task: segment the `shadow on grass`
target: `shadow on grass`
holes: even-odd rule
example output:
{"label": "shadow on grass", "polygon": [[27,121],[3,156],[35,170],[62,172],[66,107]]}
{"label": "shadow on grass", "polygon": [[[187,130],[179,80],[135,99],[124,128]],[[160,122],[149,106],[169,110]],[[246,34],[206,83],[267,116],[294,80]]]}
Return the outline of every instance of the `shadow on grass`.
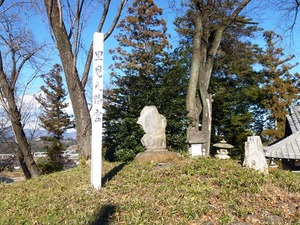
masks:
{"label": "shadow on grass", "polygon": [[106,182],[110,181],[115,175],[117,175],[118,172],[122,170],[125,165],[127,165],[127,163],[121,163],[121,164],[115,167],[105,174],[103,178],[102,176],[102,186],[105,186]]}
{"label": "shadow on grass", "polygon": [[90,223],[90,225],[106,225],[113,224],[114,221],[113,216],[115,214],[116,210],[117,207],[115,205],[107,204],[108,205],[103,205],[99,210],[95,217],[95,220]]}
{"label": "shadow on grass", "polygon": [[[105,225],[114,224],[114,215],[116,211],[117,207],[115,205],[111,204],[107,204],[102,206],[98,209],[98,212],[96,212],[94,221],[91,221],[90,225]],[[116,176],[118,172],[122,170],[123,168],[127,163],[122,163],[116,166],[108,172],[102,177],[102,186],[105,186],[107,182],[111,180],[114,176]]]}

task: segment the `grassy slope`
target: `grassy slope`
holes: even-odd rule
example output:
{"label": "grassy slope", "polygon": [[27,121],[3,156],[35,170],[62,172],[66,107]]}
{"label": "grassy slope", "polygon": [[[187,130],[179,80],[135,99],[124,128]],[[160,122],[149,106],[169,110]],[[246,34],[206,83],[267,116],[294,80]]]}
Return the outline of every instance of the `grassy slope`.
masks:
{"label": "grassy slope", "polygon": [[245,221],[251,215],[260,220],[265,215],[278,215],[283,219],[285,224],[300,224],[300,210],[290,211],[288,205],[292,204],[300,206],[300,173],[294,173],[277,170],[271,171],[269,175],[263,175],[255,171],[241,167],[236,161],[230,160],[223,161],[211,158],[201,159],[182,159],[167,166],[161,166],[153,164],[143,164],[131,163],[127,165],[104,163],[104,186],[99,192],[91,188],[89,178],[90,172],[88,167],[82,167],[58,173],[43,176],[32,180],[16,183],[12,185],[0,185],[0,224],[120,224],[201,224],[205,221],[209,220],[216,224],[227,224],[234,221]]}

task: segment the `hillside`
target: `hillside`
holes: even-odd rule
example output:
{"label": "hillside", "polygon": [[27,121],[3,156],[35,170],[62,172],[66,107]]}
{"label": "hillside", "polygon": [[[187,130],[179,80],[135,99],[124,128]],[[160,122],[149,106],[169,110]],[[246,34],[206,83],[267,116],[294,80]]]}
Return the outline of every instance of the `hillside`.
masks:
{"label": "hillside", "polygon": [[0,224],[121,224],[273,224],[300,224],[300,173],[285,172],[278,169],[271,170],[269,175],[263,175],[255,171],[241,167],[237,161],[229,160],[224,161],[211,158],[192,159],[184,158],[175,162],[164,164],[138,164],[133,162],[128,164],[104,163],[103,180],[104,186],[99,192],[90,187],[90,170],[88,166],[84,166],[66,171],[40,177],[32,180],[17,182],[11,185],[0,185]]}

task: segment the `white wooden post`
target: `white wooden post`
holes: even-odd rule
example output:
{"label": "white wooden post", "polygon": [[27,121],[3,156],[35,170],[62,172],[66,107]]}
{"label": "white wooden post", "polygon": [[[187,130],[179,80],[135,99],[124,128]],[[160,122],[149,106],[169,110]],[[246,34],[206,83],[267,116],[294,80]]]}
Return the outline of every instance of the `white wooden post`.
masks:
{"label": "white wooden post", "polygon": [[92,114],[91,116],[92,120],[92,141],[91,164],[91,180],[93,187],[99,190],[101,188],[102,168],[102,132],[103,120],[102,122],[103,114],[103,33],[95,32],[93,39],[93,81]]}

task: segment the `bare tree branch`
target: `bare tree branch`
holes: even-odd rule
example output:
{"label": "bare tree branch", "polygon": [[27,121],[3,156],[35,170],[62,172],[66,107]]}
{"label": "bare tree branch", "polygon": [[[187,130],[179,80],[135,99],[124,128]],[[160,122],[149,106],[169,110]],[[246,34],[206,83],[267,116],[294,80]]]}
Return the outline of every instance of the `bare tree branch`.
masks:
{"label": "bare tree branch", "polygon": [[[70,40],[73,34],[73,30],[74,26],[77,27],[79,27],[80,20],[82,13],[83,8],[85,1],[83,0],[81,1],[77,0],[76,5],[76,10],[75,14],[72,12],[70,3],[71,2],[67,1],[68,9],[69,9],[70,21],[69,38]],[[72,22],[72,17],[70,16],[73,16],[73,20]],[[75,35],[74,39],[76,37],[76,33]]]}
{"label": "bare tree branch", "polygon": [[[93,56],[93,43],[91,43],[87,57],[86,63],[84,69],[82,79],[82,83],[83,87],[85,87],[87,82],[88,75],[92,60]],[[104,8],[102,16],[97,29],[97,32],[100,32],[102,29],[107,16],[107,15],[111,1],[112,0],[107,0]],[[120,1],[122,2],[124,0]]]}
{"label": "bare tree branch", "polygon": [[300,2],[297,0],[295,0],[295,9],[294,10],[295,12],[292,24],[290,28],[290,30],[293,30],[295,26],[297,20],[300,4]]}
{"label": "bare tree branch", "polygon": [[58,7],[59,11],[59,14],[60,26],[62,26],[62,9],[61,5],[60,0],[57,0]]}
{"label": "bare tree branch", "polygon": [[[24,4],[24,2],[16,2],[10,5],[6,8],[1,11],[0,10],[0,15],[4,13],[15,6]],[[3,4],[5,0],[0,0],[0,6]]]}
{"label": "bare tree branch", "polygon": [[27,61],[33,57],[37,52],[43,48],[43,46],[40,47],[31,52],[29,52],[31,53],[25,56],[27,57],[23,58],[23,59],[19,66],[17,71],[13,75],[11,79],[11,88],[14,88],[16,84],[16,82],[20,74],[20,72],[23,67]]}
{"label": "bare tree branch", "polygon": [[118,22],[121,15],[121,13],[125,6],[127,2],[127,0],[121,0],[121,2],[119,6],[118,11],[115,18],[114,19],[114,20],[109,30],[105,33],[104,37],[104,41],[109,37],[115,28]]}
{"label": "bare tree branch", "polygon": [[100,32],[102,29],[106,19],[108,11],[110,6],[111,0],[107,0],[103,11],[102,16],[97,29],[97,32]]}
{"label": "bare tree branch", "polygon": [[[77,63],[77,59],[78,51],[80,44],[80,36],[81,34],[79,28],[80,24],[80,20],[81,16],[82,8],[84,1],[81,2],[81,5],[79,5],[79,1],[77,0],[75,16],[74,17],[75,28],[74,43],[74,47],[73,45],[74,51],[73,49],[74,55],[74,59],[73,64],[76,65]],[[71,31],[73,30],[72,28]]]}
{"label": "bare tree branch", "polygon": [[[93,54],[93,43],[91,43],[88,54],[86,62],[83,73],[82,80],[83,87],[85,87],[87,82],[88,75],[92,60]],[[125,6],[127,2],[127,0],[121,0],[118,10],[118,11],[110,28],[106,33],[104,36],[104,41],[109,37],[115,28],[118,22],[121,15],[121,13]],[[102,29],[104,24],[109,6],[111,1],[109,0],[106,3],[102,17],[98,27],[97,32],[101,32]]]}
{"label": "bare tree branch", "polygon": [[243,2],[238,5],[238,6],[234,11],[229,18],[229,20],[227,20],[227,22],[224,27],[224,30],[233,23],[240,13],[247,5],[251,0],[244,0]]}
{"label": "bare tree branch", "polygon": [[300,2],[299,0],[285,1],[278,0],[276,1],[273,0],[268,3],[271,4],[272,4],[273,8],[279,12],[281,12],[280,19],[278,22],[279,25],[285,33],[290,32],[291,36],[296,25],[298,16],[299,16]]}

